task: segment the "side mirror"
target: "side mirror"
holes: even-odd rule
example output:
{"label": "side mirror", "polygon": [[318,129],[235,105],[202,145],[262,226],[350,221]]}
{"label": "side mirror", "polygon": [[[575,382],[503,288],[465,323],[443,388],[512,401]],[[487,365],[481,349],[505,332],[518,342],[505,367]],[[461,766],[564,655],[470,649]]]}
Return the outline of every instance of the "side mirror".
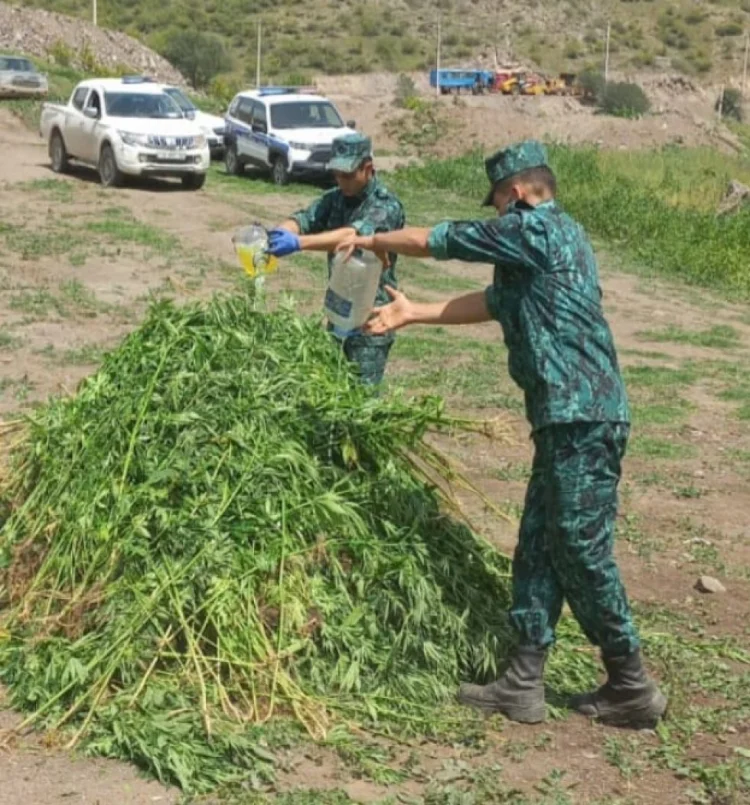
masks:
{"label": "side mirror", "polygon": [[196,114],[195,110],[187,110],[185,113],[185,117],[188,119],[193,120],[196,118]]}
{"label": "side mirror", "polygon": [[83,113],[86,118],[94,120],[100,118],[100,113],[98,109],[92,106],[88,106],[84,108]]}
{"label": "side mirror", "polygon": [[356,121],[354,120],[350,120],[346,122],[346,126],[352,129],[356,129]]}
{"label": "side mirror", "polygon": [[263,133],[267,133],[268,128],[266,123],[258,122],[254,122],[251,127],[254,132]]}

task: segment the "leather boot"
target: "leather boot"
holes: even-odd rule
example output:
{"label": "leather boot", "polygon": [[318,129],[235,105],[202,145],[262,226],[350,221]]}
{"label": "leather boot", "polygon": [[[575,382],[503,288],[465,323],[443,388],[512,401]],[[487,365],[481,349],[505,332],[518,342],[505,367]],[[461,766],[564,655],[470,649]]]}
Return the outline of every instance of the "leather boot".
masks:
{"label": "leather boot", "polygon": [[642,664],[639,649],[626,656],[602,659],[608,674],[607,682],[596,691],[576,696],[571,701],[571,708],[582,714],[598,720],[608,725],[641,729],[654,728],[667,709],[667,699],[660,691],[655,683],[647,674]]}
{"label": "leather boot", "polygon": [[457,698],[462,704],[475,707],[487,713],[501,713],[513,721],[525,723],[537,723],[545,720],[546,712],[543,682],[543,675],[546,651],[542,649],[520,646],[511,660],[509,667],[498,680],[487,685],[461,684]]}

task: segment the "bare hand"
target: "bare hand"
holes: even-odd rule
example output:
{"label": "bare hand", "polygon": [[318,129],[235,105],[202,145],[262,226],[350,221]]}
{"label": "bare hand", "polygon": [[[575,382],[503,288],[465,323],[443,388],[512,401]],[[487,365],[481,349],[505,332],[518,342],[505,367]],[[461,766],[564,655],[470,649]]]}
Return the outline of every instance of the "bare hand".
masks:
{"label": "bare hand", "polygon": [[374,236],[351,236],[339,244],[336,251],[345,253],[344,259],[347,263],[357,249],[363,249],[369,251],[373,251],[380,261],[384,270],[390,267],[390,260],[388,253],[380,251],[374,249]]}
{"label": "bare hand", "polygon": [[386,284],[385,289],[393,301],[387,305],[374,308],[371,317],[363,327],[363,332],[370,335],[382,335],[400,328],[412,322],[412,304],[404,294]]}
{"label": "bare hand", "polygon": [[372,238],[370,237],[352,235],[340,242],[336,249],[337,253],[344,252],[344,261],[348,262],[356,249],[363,249],[372,250]]}

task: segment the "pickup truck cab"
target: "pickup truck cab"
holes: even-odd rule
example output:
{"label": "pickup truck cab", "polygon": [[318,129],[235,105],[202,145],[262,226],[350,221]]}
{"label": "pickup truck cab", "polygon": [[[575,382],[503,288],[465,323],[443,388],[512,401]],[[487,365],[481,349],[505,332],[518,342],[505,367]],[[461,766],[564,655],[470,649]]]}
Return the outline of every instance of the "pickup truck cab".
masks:
{"label": "pickup truck cab", "polygon": [[327,165],[331,157],[333,139],[354,131],[354,122],[345,123],[335,106],[325,97],[294,88],[280,87],[268,87],[241,92],[233,99],[226,116],[225,145],[225,165],[228,174],[241,175],[248,164],[269,172],[275,184],[284,185],[293,177],[326,178],[329,173]]}
{"label": "pickup truck cab", "polygon": [[158,85],[139,77],[119,79],[89,79],[78,84],[66,105],[43,103],[40,124],[40,134],[47,142],[53,171],[65,172],[71,159],[95,167],[104,186],[119,186],[126,176],[178,177],[186,189],[198,189],[203,186],[210,161],[207,139],[195,121],[186,118],[178,106]]}
{"label": "pickup truck cab", "polygon": [[46,76],[40,73],[29,59],[0,53],[0,98],[42,97],[48,94],[48,81]]}

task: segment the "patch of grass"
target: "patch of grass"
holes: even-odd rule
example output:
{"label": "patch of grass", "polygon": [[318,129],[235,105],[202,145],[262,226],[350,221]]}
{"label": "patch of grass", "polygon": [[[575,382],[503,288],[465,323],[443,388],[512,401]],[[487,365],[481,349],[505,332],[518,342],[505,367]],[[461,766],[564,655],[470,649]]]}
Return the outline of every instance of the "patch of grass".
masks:
{"label": "patch of grass", "polygon": [[[688,401],[681,399],[661,403],[653,402],[643,403],[635,402],[632,406],[634,423],[641,428],[652,425],[675,425],[683,421],[695,406]],[[672,396],[665,393],[667,397]]]}
{"label": "patch of grass", "polygon": [[[327,188],[323,186],[310,183],[292,182],[285,186],[278,186],[273,184],[269,177],[259,172],[248,169],[244,175],[238,177],[227,174],[225,169],[222,165],[213,164],[209,171],[209,177],[211,189],[219,192],[242,193],[255,196],[260,195],[286,195],[292,197],[304,197],[305,202],[309,204],[309,199],[321,194]],[[289,212],[295,211],[293,203]]]}
{"label": "patch of grass", "polygon": [[93,293],[80,282],[76,280],[62,282],[59,286],[59,294],[55,295],[47,288],[40,288],[33,291],[25,290],[10,297],[9,305],[11,309],[26,313],[38,319],[47,316],[52,312],[64,318],[77,314],[90,317],[94,316],[99,312],[107,309],[107,306],[100,302]]}
{"label": "patch of grass", "polygon": [[509,463],[497,469],[492,473],[494,477],[501,481],[510,482],[527,482],[531,474],[531,469],[529,465],[522,462],[516,463]]}
{"label": "patch of grass", "polygon": [[20,254],[22,260],[31,260],[47,256],[56,256],[85,248],[86,244],[85,238],[75,230],[69,229],[55,228],[39,230],[20,226],[5,228],[5,243],[8,249]]}
{"label": "patch of grass", "polygon": [[412,259],[404,260],[402,257],[397,266],[397,272],[402,283],[409,284],[413,283],[427,290],[449,293],[454,293],[480,290],[486,286],[489,281],[489,274],[486,282],[447,273],[437,265],[431,265]]}
{"label": "patch of grass", "polygon": [[8,351],[17,350],[23,343],[23,339],[15,334],[5,326],[0,327],[0,350]]}
{"label": "patch of grass", "polygon": [[674,368],[662,366],[632,366],[623,368],[623,375],[627,386],[647,388],[667,389],[671,387],[692,385],[700,379],[700,373],[697,366],[693,364],[687,363],[679,368]]}
{"label": "patch of grass", "polygon": [[72,201],[75,187],[74,183],[61,179],[37,179],[15,185],[20,189],[39,193],[44,195],[57,203],[64,204]]}
{"label": "patch of grass", "polygon": [[740,343],[740,334],[735,328],[729,325],[716,325],[706,330],[698,331],[686,330],[678,326],[671,325],[661,330],[638,332],[637,337],[650,341],[659,342],[668,342],[684,344],[692,346],[722,349],[731,349],[737,347]]}
{"label": "patch of grass", "polygon": [[130,214],[122,212],[117,208],[107,211],[103,219],[88,222],[85,226],[86,230],[103,236],[112,241],[136,244],[160,253],[171,252],[179,248],[179,242],[176,237],[148,224],[143,223]]}
{"label": "patch of grass", "polygon": [[631,440],[629,452],[636,457],[665,460],[682,460],[694,457],[698,453],[695,447],[664,438],[644,435],[637,435]]}

